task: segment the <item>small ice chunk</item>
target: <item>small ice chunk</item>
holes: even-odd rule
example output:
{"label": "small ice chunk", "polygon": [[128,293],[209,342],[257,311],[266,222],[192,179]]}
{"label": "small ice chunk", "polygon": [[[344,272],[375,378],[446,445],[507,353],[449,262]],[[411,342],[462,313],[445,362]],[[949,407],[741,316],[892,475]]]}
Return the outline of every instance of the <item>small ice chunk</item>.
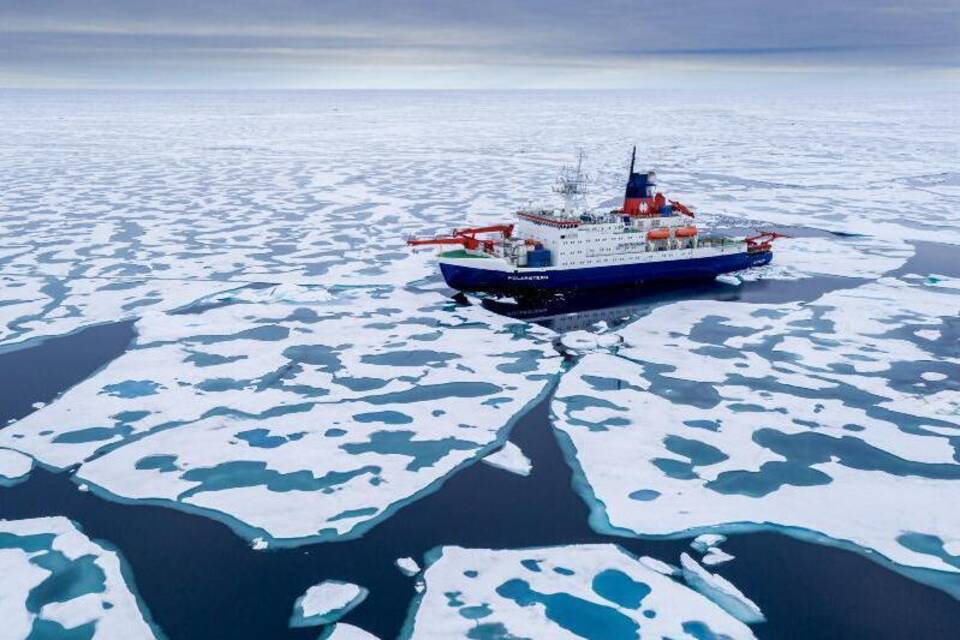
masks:
{"label": "small ice chunk", "polygon": [[586,353],[601,350],[607,350],[617,346],[622,343],[622,337],[614,333],[607,333],[597,334],[584,330],[566,332],[560,339],[560,343],[569,350],[576,353]]}
{"label": "small ice chunk", "polygon": [[702,559],[702,562],[706,565],[713,565],[720,564],[732,560],[736,557],[730,554],[729,554],[717,547],[709,547],[706,553]]}
{"label": "small ice chunk", "polygon": [[958,288],[958,284],[957,281],[945,275],[939,274],[929,274],[924,283],[927,286],[950,288]]}
{"label": "small ice chunk", "polygon": [[738,286],[742,283],[741,279],[737,276],[732,274],[720,274],[714,279],[718,282],[732,286]]}
{"label": "small ice chunk", "polygon": [[948,378],[948,376],[942,373],[938,372],[926,371],[921,374],[922,378],[927,381],[942,381]]}
{"label": "small ice chunk", "polygon": [[502,448],[486,456],[482,461],[487,464],[522,476],[528,476],[531,472],[532,468],[532,464],[517,445],[508,441]]}
{"label": "small ice chunk", "polygon": [[304,595],[297,599],[290,621],[290,627],[307,627],[328,624],[336,621],[364,600],[368,594],[368,590],[355,584],[334,580],[327,580],[308,588]]}
{"label": "small ice chunk", "polygon": [[19,452],[8,449],[0,449],[0,485],[7,485],[23,481],[30,472],[33,466],[33,459],[30,457]]}
{"label": "small ice chunk", "polygon": [[765,618],[758,606],[727,580],[721,576],[711,573],[705,569],[687,554],[683,553],[681,557],[683,576],[688,585],[698,591],[711,600],[737,619],[747,624],[764,622]]}
{"label": "small ice chunk", "polygon": [[35,402],[31,404],[31,408],[36,409],[40,409],[46,406],[46,402]]}
{"label": "small ice chunk", "polygon": [[941,331],[934,329],[923,329],[913,332],[916,336],[927,340],[934,341],[939,340],[941,336]]}
{"label": "small ice chunk", "polygon": [[670,576],[677,575],[680,571],[679,569],[663,561],[647,556],[643,556],[639,558],[639,562],[648,568],[660,574]]}
{"label": "small ice chunk", "polygon": [[702,534],[693,539],[690,546],[701,553],[705,553],[711,547],[715,547],[725,541],[726,537],[720,534]]}
{"label": "small ice chunk", "polygon": [[263,550],[268,548],[268,542],[264,538],[260,537],[255,537],[251,542],[251,548],[254,550]]}
{"label": "small ice chunk", "polygon": [[85,483],[82,483],[78,485],[78,490],[82,492],[89,492],[90,490],[89,486]]}
{"label": "small ice chunk", "polygon": [[321,636],[325,640],[379,640],[376,636],[358,627],[345,623],[337,623],[327,635]]}
{"label": "small ice chunk", "polygon": [[396,560],[395,563],[402,573],[408,576],[412,576],[420,572],[420,567],[414,559],[409,557],[404,557]]}

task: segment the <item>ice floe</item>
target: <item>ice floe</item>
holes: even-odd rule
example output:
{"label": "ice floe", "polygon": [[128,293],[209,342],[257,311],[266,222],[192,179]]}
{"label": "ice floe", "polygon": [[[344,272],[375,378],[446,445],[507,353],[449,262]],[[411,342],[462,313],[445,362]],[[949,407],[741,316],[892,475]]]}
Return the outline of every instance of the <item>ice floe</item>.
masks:
{"label": "ice floe", "polygon": [[305,593],[296,600],[289,626],[296,627],[308,627],[329,624],[338,620],[348,612],[362,602],[368,596],[368,590],[355,584],[334,580],[326,580],[316,585],[309,587]]}
{"label": "ice floe", "polygon": [[716,277],[716,281],[725,284],[732,286],[738,286],[742,284],[742,280],[738,275],[732,274],[722,274]]}
{"label": "ice floe", "polygon": [[758,606],[731,583],[723,577],[706,570],[687,554],[683,552],[680,559],[684,579],[693,588],[702,593],[737,619],[749,624],[764,622],[765,618]]}
{"label": "ice floe", "polygon": [[68,520],[61,516],[24,520],[0,520],[0,619],[3,625],[2,637],[14,639],[49,637],[82,637],[97,640],[157,637],[147,613],[132,592],[120,558],[116,553],[88,539]]}
{"label": "ice floe", "polygon": [[26,479],[33,466],[33,461],[30,457],[16,451],[8,449],[0,449],[0,486],[10,486]]}
{"label": "ice floe", "polygon": [[728,553],[717,547],[708,547],[702,559],[703,564],[708,565],[715,565],[724,563],[736,559],[733,555]]}
{"label": "ice floe", "polygon": [[407,557],[396,559],[395,563],[396,565],[404,575],[411,576],[415,575],[420,572],[420,566],[413,558]]}
{"label": "ice floe", "polygon": [[488,465],[508,471],[523,476],[528,476],[532,470],[532,463],[524,454],[520,447],[513,443],[508,441],[502,448],[486,456],[482,461]]}
{"label": "ice floe", "polygon": [[560,340],[561,344],[565,347],[568,352],[579,354],[597,351],[607,351],[615,348],[621,343],[621,337],[614,333],[595,333],[584,330],[568,331],[563,334]]}
{"label": "ice floe", "polygon": [[378,640],[376,636],[358,627],[345,623],[340,622],[330,627],[319,636],[318,640]]}
{"label": "ice floe", "polygon": [[202,301],[187,313],[146,315],[137,322],[138,342],[129,351],[52,403],[0,431],[0,444],[25,452],[56,468],[81,464],[76,476],[101,494],[128,500],[155,499],[222,518],[250,539],[329,539],[361,531],[425,491],[437,488],[444,477],[503,444],[512,419],[543,394],[561,365],[549,331],[502,318],[476,306],[462,306],[434,292],[384,288],[287,289],[280,300],[271,288],[244,289],[212,304]]}
{"label": "ice floe", "polygon": [[587,354],[561,379],[552,408],[567,456],[585,482],[577,485],[592,507],[591,522],[598,529],[615,533],[662,534],[704,530],[774,527],[801,537],[876,551],[911,574],[960,595],[960,561],[931,545],[904,544],[903,532],[928,536],[947,546],[960,541],[960,511],[943,508],[960,487],[956,443],[960,433],[960,400],[954,375],[960,371],[960,360],[951,349],[915,336],[918,327],[943,328],[960,313],[960,295],[906,279],[882,278],[874,282],[828,294],[809,304],[760,305],[691,301],[664,306],[619,332],[625,341],[616,354]]}
{"label": "ice floe", "polygon": [[233,287],[222,282],[149,280],[130,278],[82,278],[76,279],[0,276],[0,300],[28,295],[27,299],[11,304],[0,305],[0,347],[28,340],[67,334],[87,326],[136,318],[148,314],[171,311],[226,287]]}
{"label": "ice floe", "polygon": [[708,548],[717,546],[727,539],[725,535],[706,533],[697,536],[691,543],[691,547],[700,552],[701,553],[705,553]]}
{"label": "ice floe", "polygon": [[488,550],[445,547],[430,552],[425,575],[427,587],[407,622],[404,638],[467,638],[490,637],[565,638],[602,638],[606,640],[645,638],[754,638],[752,631],[711,601],[613,545],[586,545],[516,550]]}

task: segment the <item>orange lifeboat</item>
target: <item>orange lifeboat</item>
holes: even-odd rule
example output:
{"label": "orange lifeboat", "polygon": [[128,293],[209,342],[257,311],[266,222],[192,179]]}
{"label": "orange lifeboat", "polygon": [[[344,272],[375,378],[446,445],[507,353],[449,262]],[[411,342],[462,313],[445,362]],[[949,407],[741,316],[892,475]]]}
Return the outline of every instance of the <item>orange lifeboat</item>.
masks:
{"label": "orange lifeboat", "polygon": [[676,229],[675,233],[675,237],[680,238],[688,238],[696,236],[698,232],[697,228],[693,226],[689,226],[687,227],[683,227]]}
{"label": "orange lifeboat", "polygon": [[670,234],[669,229],[665,228],[661,228],[659,229],[653,229],[647,233],[647,239],[651,241],[659,240],[663,240],[669,238]]}

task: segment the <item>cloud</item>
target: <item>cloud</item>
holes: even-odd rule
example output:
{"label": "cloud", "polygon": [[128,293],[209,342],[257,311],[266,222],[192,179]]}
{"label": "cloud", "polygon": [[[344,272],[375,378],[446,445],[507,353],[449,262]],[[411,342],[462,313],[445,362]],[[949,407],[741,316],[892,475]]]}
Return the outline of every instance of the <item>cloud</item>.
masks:
{"label": "cloud", "polygon": [[200,3],[174,0],[161,3],[120,0],[0,2],[0,81],[13,85],[142,86],[363,86],[363,78],[398,86],[447,86],[472,79],[471,86],[554,85],[565,74],[571,86],[633,86],[644,83],[637,73],[659,67],[658,77],[675,76],[691,68],[762,73],[771,67],[830,72],[909,68],[913,70],[955,68],[960,62],[960,2],[937,0],[890,2],[804,0],[795,2],[690,0],[629,2],[618,0],[535,2],[496,0],[461,2],[400,1],[340,2],[209,0]]}

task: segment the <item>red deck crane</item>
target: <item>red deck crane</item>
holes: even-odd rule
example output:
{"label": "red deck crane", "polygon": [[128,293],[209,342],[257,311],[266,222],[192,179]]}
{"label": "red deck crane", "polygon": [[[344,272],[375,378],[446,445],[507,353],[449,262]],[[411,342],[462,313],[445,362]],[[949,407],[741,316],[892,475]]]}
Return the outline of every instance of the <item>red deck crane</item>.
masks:
{"label": "red deck crane", "polygon": [[512,236],[514,225],[510,224],[502,224],[479,227],[473,227],[458,229],[454,229],[450,235],[431,238],[409,238],[406,243],[411,246],[438,245],[449,245],[458,244],[467,249],[476,249],[483,245],[485,250],[492,250],[493,240],[486,240],[475,238],[478,233],[500,233],[501,237],[505,239]]}
{"label": "red deck crane", "polygon": [[754,236],[745,238],[749,253],[767,251],[771,249],[773,241],[779,238],[789,238],[787,235],[772,231],[761,232]]}

